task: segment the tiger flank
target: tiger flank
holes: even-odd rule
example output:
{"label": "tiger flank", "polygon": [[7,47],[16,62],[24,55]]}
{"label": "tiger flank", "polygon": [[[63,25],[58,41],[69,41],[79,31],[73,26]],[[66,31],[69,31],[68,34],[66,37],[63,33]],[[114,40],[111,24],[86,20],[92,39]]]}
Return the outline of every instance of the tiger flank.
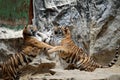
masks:
{"label": "tiger flank", "polygon": [[7,60],[1,64],[0,63],[0,68],[2,72],[2,76],[4,80],[18,80],[19,76],[18,76],[17,72],[26,65],[30,63],[39,53],[42,49],[49,49],[53,48],[53,47],[41,41],[43,41],[48,38],[46,37],[41,33],[38,31],[36,27],[32,25],[29,25],[25,27],[23,31],[24,46],[22,51],[19,53],[14,54]]}
{"label": "tiger flank", "polygon": [[55,29],[55,33],[59,31],[61,31],[61,33],[63,37],[61,41],[60,46],[56,46],[53,48],[49,50],[48,49],[48,53],[58,52],[61,59],[62,59],[67,63],[70,65],[71,65],[75,68],[81,70],[88,71],[92,72],[93,71],[97,68],[106,68],[110,67],[114,65],[118,59],[119,56],[118,51],[119,47],[116,48],[116,53],[114,58],[113,59],[108,65],[104,66],[97,63],[87,54],[80,48],[77,46],[76,46],[71,37],[71,35],[70,31],[68,27],[57,27],[57,29]]}

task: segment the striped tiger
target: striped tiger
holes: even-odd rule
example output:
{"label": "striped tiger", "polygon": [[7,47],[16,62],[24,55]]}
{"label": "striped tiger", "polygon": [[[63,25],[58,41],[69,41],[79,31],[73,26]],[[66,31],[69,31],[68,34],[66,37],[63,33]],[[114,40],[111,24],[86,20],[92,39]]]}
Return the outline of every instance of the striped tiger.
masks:
{"label": "striped tiger", "polygon": [[2,76],[4,80],[16,80],[18,79],[17,72],[26,65],[33,61],[33,60],[39,53],[42,49],[48,49],[53,48],[53,47],[41,41],[45,41],[43,40],[47,38],[45,37],[44,36],[44,35],[38,31],[36,27],[32,25],[29,25],[27,26],[23,29],[23,33],[24,45],[23,50],[19,53],[13,54],[9,59],[4,62],[0,64],[0,68],[2,72]]}
{"label": "striped tiger", "polygon": [[113,66],[118,59],[119,56],[118,51],[118,47],[116,50],[115,58],[113,58],[113,59],[107,66],[103,66],[99,64],[92,59],[92,57],[91,57],[82,50],[84,49],[82,49],[77,46],[76,46],[71,37],[71,35],[70,31],[68,27],[58,27],[58,28],[54,30],[55,34],[59,31],[63,32],[61,33],[63,36],[62,40],[61,41],[60,46],[56,46],[53,48],[49,50],[48,51],[49,54],[55,52],[59,52],[59,54],[60,58],[61,58],[66,61],[69,65],[71,65],[75,68],[81,70],[88,71],[92,72],[93,71],[97,68],[105,68]]}
{"label": "striped tiger", "polygon": [[27,64],[31,62],[32,62],[32,61],[34,57],[35,56],[31,56],[24,54],[22,51],[21,53],[17,53],[17,54],[11,56],[10,59],[6,60],[8,61],[3,62],[3,64],[1,64],[2,72],[2,76],[4,80],[16,80],[18,78],[17,75],[17,71]]}

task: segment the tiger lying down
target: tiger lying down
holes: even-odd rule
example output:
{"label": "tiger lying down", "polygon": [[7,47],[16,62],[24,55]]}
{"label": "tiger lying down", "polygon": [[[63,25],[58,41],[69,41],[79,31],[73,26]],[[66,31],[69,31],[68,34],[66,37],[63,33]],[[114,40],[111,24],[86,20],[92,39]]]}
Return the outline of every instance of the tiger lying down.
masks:
{"label": "tiger lying down", "polygon": [[0,65],[1,70],[2,72],[2,76],[4,80],[16,80],[18,79],[17,72],[26,65],[33,61],[33,60],[39,53],[43,48],[45,50],[49,49],[54,48],[46,43],[45,43],[41,41],[45,41],[46,38],[47,40],[47,36],[46,36],[38,31],[36,27],[31,25],[29,25],[25,27],[23,31],[24,46],[23,50],[19,53],[14,54],[6,61],[1,64]]}
{"label": "tiger lying down", "polygon": [[67,63],[74,66],[74,68],[81,70],[88,71],[92,72],[93,71],[97,68],[105,68],[113,66],[118,59],[119,56],[118,51],[119,48],[120,47],[116,48],[116,52],[115,56],[111,62],[106,66],[103,66],[97,63],[88,55],[80,48],[77,46],[76,46],[71,37],[71,35],[70,31],[68,27],[57,27],[54,31],[56,34],[59,30],[60,31],[63,37],[61,41],[60,46],[56,46],[53,48],[49,50],[48,49],[48,53],[59,52],[59,57],[61,58]]}

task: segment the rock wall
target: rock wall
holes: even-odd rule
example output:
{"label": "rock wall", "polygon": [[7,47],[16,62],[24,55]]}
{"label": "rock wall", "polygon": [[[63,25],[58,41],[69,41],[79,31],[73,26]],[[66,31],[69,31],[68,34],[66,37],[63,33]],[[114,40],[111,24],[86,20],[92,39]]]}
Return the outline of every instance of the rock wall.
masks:
{"label": "rock wall", "polygon": [[[34,15],[33,24],[37,25],[40,30],[41,31],[48,34],[49,30],[50,31],[52,32],[50,35],[54,32],[52,31],[53,27],[55,27],[56,24],[62,26],[62,25],[64,26],[68,25],[69,26],[73,26],[69,28],[71,28],[73,40],[75,41],[76,45],[77,45],[82,48],[85,49],[86,52],[91,55],[94,53],[100,53],[107,56],[107,55],[111,56],[109,55],[113,56],[115,49],[118,44],[120,44],[120,28],[119,24],[120,20],[120,1],[114,0],[84,0],[86,1],[80,0],[59,0],[61,1],[55,0],[49,0],[51,1],[43,0],[35,0],[33,1],[34,11]],[[5,29],[1,27],[0,30],[0,38],[1,42],[7,40],[2,40],[4,39],[13,38],[22,37],[21,31],[16,32],[9,30],[5,30]],[[58,38],[60,37],[55,36],[55,41],[52,43],[58,43],[60,39]],[[4,46],[2,43],[0,44]]]}
{"label": "rock wall", "polygon": [[[104,65],[106,64],[112,59],[115,52],[115,49],[118,44],[120,44],[120,28],[119,24],[120,20],[120,1],[118,0],[33,0],[34,11],[34,15],[33,24],[38,26],[39,30],[50,35],[52,35],[53,31],[52,30],[56,25],[63,26],[64,26],[68,25],[72,32],[72,36],[74,41],[79,47],[83,48],[86,52],[87,53],[91,55],[95,58],[97,62]],[[43,77],[40,76],[41,74],[37,76],[29,76],[31,77],[23,80],[31,79],[36,80],[40,80],[44,78],[47,80],[53,79],[60,80],[75,80],[73,79],[78,80],[83,79],[87,80],[86,76],[84,77],[78,78],[74,78],[76,77],[80,76],[73,73],[84,74],[90,76],[90,79],[88,79],[88,80],[93,79],[99,80],[103,79],[104,80],[112,80],[111,76],[117,75],[117,78],[113,80],[118,80],[120,79],[119,75],[119,67],[110,69],[110,73],[108,69],[104,69],[99,71],[99,70],[92,73],[83,72],[75,71],[77,70],[69,71],[68,71],[61,70],[61,67],[59,63],[59,59],[57,57],[56,63],[57,61],[56,65],[58,65],[57,70],[53,70],[54,73],[55,71],[55,75],[47,74],[43,74]],[[2,29],[4,28],[0,28],[0,57],[1,61],[5,60],[8,58],[9,54],[13,54],[14,53],[19,52],[23,42],[20,34],[13,32],[15,33],[9,32]],[[47,58],[40,55],[37,58],[34,62],[36,62],[36,64],[38,64],[37,62],[44,63],[44,61],[47,65],[53,60],[48,60]],[[52,43],[59,44],[60,38],[57,36],[52,37],[54,38]],[[30,65],[29,67],[36,71],[38,69]],[[98,79],[96,79],[96,75],[97,77],[99,73],[102,76]],[[105,70],[108,75],[104,75],[104,70]],[[44,67],[39,66],[41,67],[39,69],[45,68],[44,64],[43,65]],[[118,61],[117,65],[120,65],[120,61]],[[53,68],[55,65],[49,64]],[[9,37],[7,35],[11,33],[11,37],[10,34]],[[63,75],[61,75],[65,73],[67,72],[67,74]],[[92,78],[91,74],[94,74]],[[68,76],[72,75],[72,78]],[[9,39],[9,38],[11,38],[13,39]],[[56,56],[54,57],[53,55],[54,59]],[[51,32],[50,34],[48,33]]]}
{"label": "rock wall", "polygon": [[[111,51],[115,50],[116,47],[119,43],[120,45],[120,28],[119,24],[120,18],[120,1],[116,0],[58,0],[35,0],[33,1],[34,9],[34,16],[33,23],[38,26],[40,30],[44,32],[47,31],[52,30],[52,29],[56,24],[62,26],[67,26],[65,25],[71,26],[75,26],[72,28],[73,38],[74,40],[78,46],[84,49],[85,49],[86,52],[91,55],[95,53],[102,53]],[[60,42],[58,41],[54,41],[54,43]]]}

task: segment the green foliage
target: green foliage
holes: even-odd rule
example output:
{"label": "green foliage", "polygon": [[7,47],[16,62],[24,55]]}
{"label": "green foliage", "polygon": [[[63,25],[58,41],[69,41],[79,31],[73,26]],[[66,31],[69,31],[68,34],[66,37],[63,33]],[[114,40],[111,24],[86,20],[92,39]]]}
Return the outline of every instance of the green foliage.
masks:
{"label": "green foliage", "polygon": [[1,26],[7,28],[18,31],[19,30],[23,29],[24,27],[24,25],[19,25],[15,26],[5,25],[4,24]]}
{"label": "green foliage", "polygon": [[24,18],[27,20],[28,20],[28,14],[29,4],[29,0],[0,0],[0,19],[9,20],[7,19],[12,20],[14,20]]}

